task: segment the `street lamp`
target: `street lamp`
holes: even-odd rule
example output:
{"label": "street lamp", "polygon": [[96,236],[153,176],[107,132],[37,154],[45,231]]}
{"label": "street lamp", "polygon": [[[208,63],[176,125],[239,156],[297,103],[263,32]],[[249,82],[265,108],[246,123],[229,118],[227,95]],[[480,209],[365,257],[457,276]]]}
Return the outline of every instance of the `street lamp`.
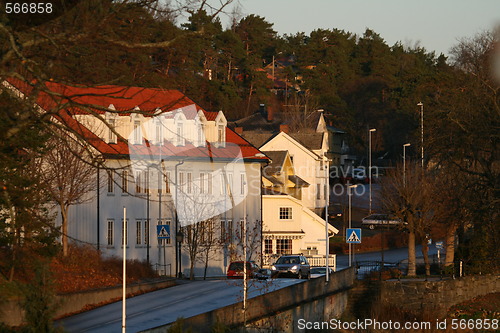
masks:
{"label": "street lamp", "polygon": [[[175,175],[174,174],[175,180],[175,208],[176,230],[176,241],[177,239],[177,235],[182,235],[182,239],[181,240],[183,239],[183,235],[181,231],[179,226],[178,205],[178,191],[179,187],[178,178],[178,168],[179,166],[184,164],[185,160],[181,160],[180,162],[176,164],[174,169]],[[180,242],[176,242],[176,247],[177,247],[176,251],[178,258],[176,261],[177,270],[176,271],[178,278],[182,277],[181,254],[181,249],[182,243]]]}
{"label": "street lamp", "polygon": [[369,169],[368,173],[369,181],[369,212],[371,215],[372,211],[372,150],[371,137],[372,133],[376,131],[375,127],[371,129],[369,129]]}
{"label": "street lamp", "polygon": [[[352,227],[352,198],[351,200],[352,195],[352,191],[351,189],[355,188],[359,185],[357,184],[353,185],[348,185],[348,189],[349,207],[349,229],[353,228]],[[349,267],[353,266],[352,265],[352,243],[349,243]]]}
{"label": "street lamp", "polygon": [[412,144],[408,143],[405,143],[407,144],[403,144],[403,176],[404,186],[406,186],[406,147],[408,147]]}
{"label": "street lamp", "polygon": [[421,120],[421,164],[422,170],[424,167],[424,117],[423,104],[424,103],[420,102],[416,105],[419,106],[420,106]]}

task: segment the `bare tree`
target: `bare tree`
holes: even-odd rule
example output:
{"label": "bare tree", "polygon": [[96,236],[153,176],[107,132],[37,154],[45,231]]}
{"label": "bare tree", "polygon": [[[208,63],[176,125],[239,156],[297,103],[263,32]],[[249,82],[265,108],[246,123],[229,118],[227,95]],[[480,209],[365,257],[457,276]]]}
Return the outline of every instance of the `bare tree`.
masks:
{"label": "bare tree", "polygon": [[[426,239],[426,234],[428,233],[432,219],[430,215],[429,205],[432,199],[424,172],[417,163],[413,163],[407,166],[405,173],[401,165],[399,165],[388,174],[382,188],[382,194],[381,203],[386,211],[402,221],[402,227],[408,234],[408,276],[412,276],[416,275],[416,255],[415,246],[416,238],[421,237],[424,253],[424,258],[427,256],[426,249],[427,244]],[[426,261],[428,264],[428,257]]]}
{"label": "bare tree", "polygon": [[62,227],[61,234],[64,257],[68,254],[68,224],[70,223],[68,214],[70,206],[90,201],[94,198],[91,193],[95,193],[96,185],[96,168],[92,165],[91,160],[86,160],[87,154],[87,148],[74,139],[54,137],[49,140],[50,150],[40,159],[39,164],[40,177],[43,183],[45,190],[49,198],[60,208]]}

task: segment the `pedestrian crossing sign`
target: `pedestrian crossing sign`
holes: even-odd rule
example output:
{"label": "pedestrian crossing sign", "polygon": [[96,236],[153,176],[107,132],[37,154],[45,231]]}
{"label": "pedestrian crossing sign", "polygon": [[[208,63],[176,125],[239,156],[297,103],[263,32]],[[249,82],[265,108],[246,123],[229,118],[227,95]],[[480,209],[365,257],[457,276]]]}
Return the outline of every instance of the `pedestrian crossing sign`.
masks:
{"label": "pedestrian crossing sign", "polygon": [[361,243],[361,229],[357,228],[349,228],[347,229],[346,238],[346,243]]}
{"label": "pedestrian crossing sign", "polygon": [[157,235],[158,239],[170,239],[170,225],[157,225]]}

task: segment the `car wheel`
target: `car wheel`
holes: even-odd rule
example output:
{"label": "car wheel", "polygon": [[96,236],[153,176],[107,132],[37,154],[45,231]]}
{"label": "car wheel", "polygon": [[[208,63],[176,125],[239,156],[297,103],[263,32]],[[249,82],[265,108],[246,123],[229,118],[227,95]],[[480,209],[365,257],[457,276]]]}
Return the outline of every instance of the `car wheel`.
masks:
{"label": "car wheel", "polygon": [[302,273],[299,269],[298,275],[297,273],[297,278],[300,279],[302,279]]}

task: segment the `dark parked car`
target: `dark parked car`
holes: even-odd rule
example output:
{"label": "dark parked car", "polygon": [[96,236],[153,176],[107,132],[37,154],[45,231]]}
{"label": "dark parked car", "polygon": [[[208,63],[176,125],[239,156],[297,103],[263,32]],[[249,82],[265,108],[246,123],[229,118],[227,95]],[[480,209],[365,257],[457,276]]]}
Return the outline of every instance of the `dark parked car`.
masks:
{"label": "dark parked car", "polygon": [[398,226],[402,224],[401,220],[389,215],[385,214],[373,214],[363,218],[361,223],[363,226],[367,226],[371,229],[373,229],[380,226],[393,227]]}
{"label": "dark parked car", "polygon": [[281,257],[270,267],[273,273],[273,277],[295,277],[300,279],[303,278],[310,278],[310,266],[307,260],[304,256],[300,255],[286,255]]}
{"label": "dark parked car", "polygon": [[[234,262],[231,262],[228,268],[227,273],[227,278],[230,279],[242,279],[244,275],[244,270],[243,261],[238,261]],[[259,278],[260,273],[259,272],[260,268],[258,265],[251,261],[246,261],[247,267],[247,277],[250,278]]]}

